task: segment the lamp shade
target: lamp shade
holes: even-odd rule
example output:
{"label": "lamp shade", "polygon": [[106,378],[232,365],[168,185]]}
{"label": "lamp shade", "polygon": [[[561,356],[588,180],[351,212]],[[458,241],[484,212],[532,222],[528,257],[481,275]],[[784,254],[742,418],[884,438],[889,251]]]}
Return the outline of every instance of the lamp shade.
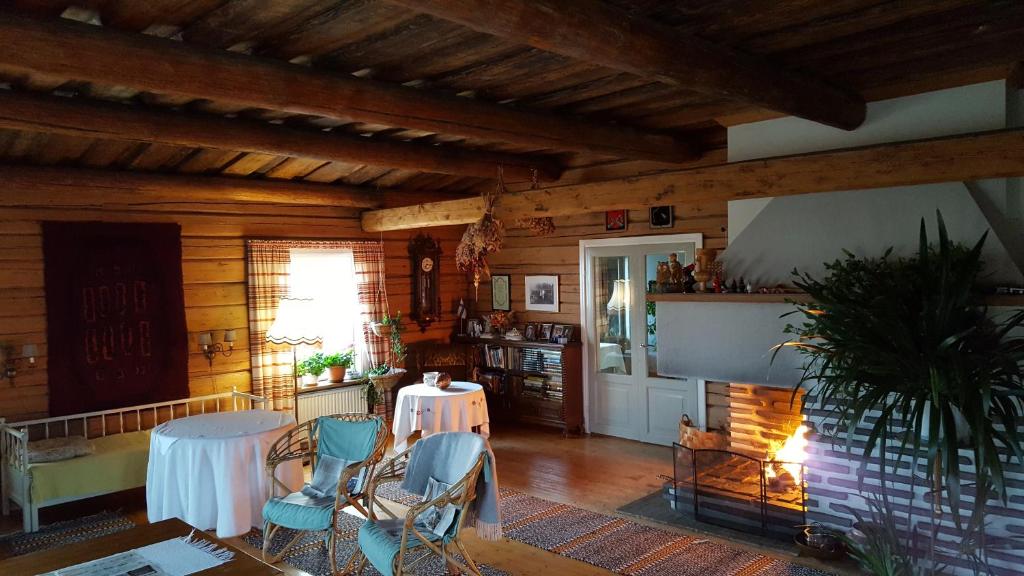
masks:
{"label": "lamp shade", "polygon": [[266,336],[267,341],[277,344],[288,344],[293,345],[318,343],[323,339],[320,334],[317,314],[313,299],[282,298],[279,303],[276,317]]}
{"label": "lamp shade", "polygon": [[27,358],[35,358],[38,354],[38,350],[36,344],[24,344],[22,347],[22,357]]}
{"label": "lamp shade", "polygon": [[228,343],[232,343],[236,341],[236,329],[225,330],[223,340]]}
{"label": "lamp shade", "polygon": [[629,281],[625,279],[614,280],[614,285],[612,294],[607,305],[607,310],[616,312],[629,309],[631,305],[631,299]]}

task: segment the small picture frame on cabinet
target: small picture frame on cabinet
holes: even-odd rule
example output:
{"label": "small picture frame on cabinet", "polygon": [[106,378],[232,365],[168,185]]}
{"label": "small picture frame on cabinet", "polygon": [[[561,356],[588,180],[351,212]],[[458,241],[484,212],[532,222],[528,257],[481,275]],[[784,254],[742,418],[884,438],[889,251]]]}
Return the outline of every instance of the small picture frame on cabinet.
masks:
{"label": "small picture frame on cabinet", "polygon": [[537,336],[537,325],[533,323],[528,323],[524,328],[524,336],[525,340],[530,341],[535,341]]}
{"label": "small picture frame on cabinet", "polygon": [[553,324],[549,323],[544,323],[539,325],[539,330],[537,336],[538,340],[548,342],[546,341],[550,341],[552,330]]}

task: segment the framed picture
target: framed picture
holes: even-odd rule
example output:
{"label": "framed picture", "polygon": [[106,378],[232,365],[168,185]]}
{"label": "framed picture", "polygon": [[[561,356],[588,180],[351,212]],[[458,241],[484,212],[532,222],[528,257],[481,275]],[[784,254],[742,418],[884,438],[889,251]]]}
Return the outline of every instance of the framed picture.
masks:
{"label": "framed picture", "polygon": [[572,341],[573,337],[574,327],[573,325],[565,325],[562,334],[568,341]]}
{"label": "framed picture", "polygon": [[470,319],[468,322],[467,334],[471,337],[478,337],[482,332],[482,327],[480,319]]}
{"label": "framed picture", "polygon": [[524,336],[525,340],[530,341],[536,340],[537,334],[537,325],[533,323],[530,323],[525,326],[524,331]]}
{"label": "framed picture", "polygon": [[550,338],[550,341],[557,342],[559,338],[563,336],[564,330],[564,325],[557,325],[557,324],[552,327]]}
{"label": "framed picture", "polygon": [[611,211],[606,211],[605,216],[606,231],[622,231],[626,230],[628,223],[628,210],[613,210]]}
{"label": "framed picture", "polygon": [[674,224],[674,210],[673,206],[670,205],[666,206],[656,206],[650,208],[649,217],[649,224],[651,228],[671,228]]}
{"label": "framed picture", "polygon": [[549,323],[539,324],[539,331],[537,335],[538,340],[545,341],[550,341],[553,324]]}
{"label": "framed picture", "polygon": [[525,276],[525,282],[526,304],[525,309],[528,311],[559,312],[558,276]]}
{"label": "framed picture", "polygon": [[510,292],[510,275],[491,275],[491,282],[492,309],[496,311],[511,311]]}

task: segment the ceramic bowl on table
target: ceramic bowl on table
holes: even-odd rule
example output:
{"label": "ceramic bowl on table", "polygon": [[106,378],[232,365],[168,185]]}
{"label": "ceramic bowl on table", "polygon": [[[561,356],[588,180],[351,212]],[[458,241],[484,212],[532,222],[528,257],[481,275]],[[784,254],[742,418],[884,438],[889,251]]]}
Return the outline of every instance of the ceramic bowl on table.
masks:
{"label": "ceramic bowl on table", "polygon": [[428,386],[435,387],[437,382],[438,377],[440,374],[440,372],[425,372],[423,375],[423,383]]}

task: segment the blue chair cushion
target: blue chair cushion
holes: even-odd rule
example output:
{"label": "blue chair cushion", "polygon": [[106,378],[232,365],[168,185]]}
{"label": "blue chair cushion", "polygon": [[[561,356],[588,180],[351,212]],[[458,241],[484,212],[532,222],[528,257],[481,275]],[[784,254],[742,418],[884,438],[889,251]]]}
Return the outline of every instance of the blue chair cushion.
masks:
{"label": "blue chair cushion", "polygon": [[378,431],[383,424],[383,419],[376,419],[363,422],[350,422],[327,417],[321,417],[316,420],[314,430],[318,443],[317,447],[318,457],[328,455],[351,462],[362,461],[369,457],[373,450]]}
{"label": "blue chair cushion", "polygon": [[290,529],[319,531],[331,528],[331,518],[333,513],[335,501],[334,495],[326,496],[322,498],[312,498],[300,492],[294,492],[282,498],[272,498],[264,506],[262,513],[264,520]]}
{"label": "blue chair cushion", "polygon": [[[361,526],[358,533],[358,542],[360,549],[370,563],[384,576],[393,576],[394,561],[398,554],[401,546],[401,534],[404,527],[404,519],[383,519],[378,521],[367,520]],[[410,532],[406,545],[407,549],[422,544],[422,541]],[[428,530],[420,530],[430,541],[435,542],[440,538]]]}

